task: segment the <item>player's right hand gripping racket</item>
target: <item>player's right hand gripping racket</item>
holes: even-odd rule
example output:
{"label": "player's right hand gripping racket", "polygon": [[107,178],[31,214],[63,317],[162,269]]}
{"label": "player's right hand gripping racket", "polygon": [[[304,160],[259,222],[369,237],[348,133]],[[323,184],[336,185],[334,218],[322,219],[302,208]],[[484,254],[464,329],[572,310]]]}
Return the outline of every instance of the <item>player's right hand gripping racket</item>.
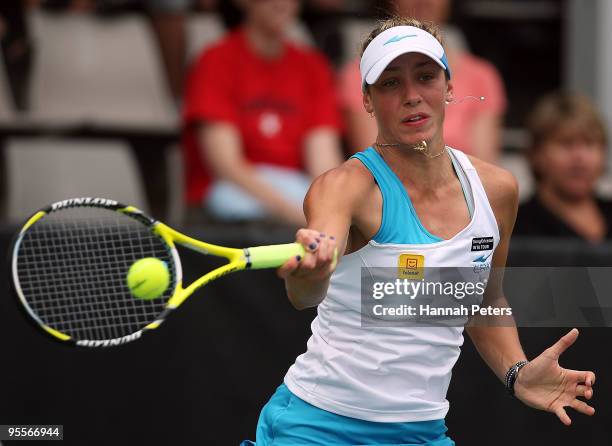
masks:
{"label": "player's right hand gripping racket", "polygon": [[[75,198],[54,203],[34,214],[23,227],[17,237],[12,254],[12,279],[19,300],[29,315],[47,334],[66,343],[88,347],[104,347],[118,345],[139,339],[144,332],[157,328],[172,310],[176,309],[197,289],[209,282],[231,272],[247,269],[276,268],[295,255],[305,256],[303,247],[297,243],[236,249],[209,244],[189,237],[147,216],[134,207],[121,204],[113,200],[100,198]],[[148,300],[135,298],[128,289],[126,278],[129,269],[136,261],[152,257],[163,260],[169,268],[170,285],[160,297]],[[175,243],[199,252],[227,258],[230,262],[205,274],[188,286],[183,288],[181,265]]]}

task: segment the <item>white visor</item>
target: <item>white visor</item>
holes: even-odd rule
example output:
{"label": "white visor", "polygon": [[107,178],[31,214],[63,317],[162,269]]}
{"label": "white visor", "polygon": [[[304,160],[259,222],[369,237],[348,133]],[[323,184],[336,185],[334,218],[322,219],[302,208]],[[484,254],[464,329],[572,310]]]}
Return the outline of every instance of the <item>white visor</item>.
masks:
{"label": "white visor", "polygon": [[402,54],[416,52],[428,56],[444,69],[448,78],[450,79],[450,70],[444,48],[434,36],[424,30],[411,26],[397,26],[382,32],[369,43],[361,58],[360,67],[361,79],[363,88],[376,82],[389,63]]}

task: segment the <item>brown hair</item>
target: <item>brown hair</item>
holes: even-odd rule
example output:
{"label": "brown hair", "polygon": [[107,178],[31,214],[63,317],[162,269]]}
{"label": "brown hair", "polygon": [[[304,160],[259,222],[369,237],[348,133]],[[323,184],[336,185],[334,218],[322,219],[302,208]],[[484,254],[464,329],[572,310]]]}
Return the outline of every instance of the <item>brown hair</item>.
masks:
{"label": "brown hair", "polygon": [[362,43],[360,53],[361,57],[370,43],[376,36],[389,29],[398,26],[412,26],[423,30],[434,36],[444,48],[444,44],[441,32],[438,26],[431,22],[422,22],[414,18],[413,18],[394,15],[386,19],[379,21],[377,27],[371,31]]}
{"label": "brown hair", "polygon": [[589,141],[595,141],[605,146],[607,142],[607,135],[604,123],[600,115],[589,99],[581,94],[562,92],[555,92],[542,97],[528,116],[526,126],[531,139],[527,156],[535,180],[539,182],[542,176],[536,167],[534,158],[538,148],[554,139],[562,130],[568,128],[582,138]]}
{"label": "brown hair", "polygon": [[580,136],[591,141],[596,141],[607,145],[607,132],[602,118],[590,100],[585,96],[581,94],[562,92],[556,92],[547,95],[539,100],[527,120],[527,126],[531,139],[531,148],[535,149],[554,138],[559,131],[571,124],[571,128],[579,132]]}

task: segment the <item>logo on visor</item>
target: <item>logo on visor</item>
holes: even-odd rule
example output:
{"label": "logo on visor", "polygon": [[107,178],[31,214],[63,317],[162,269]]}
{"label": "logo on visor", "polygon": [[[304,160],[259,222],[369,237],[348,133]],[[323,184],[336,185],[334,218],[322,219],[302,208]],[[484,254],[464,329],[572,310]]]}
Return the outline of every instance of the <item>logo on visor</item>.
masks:
{"label": "logo on visor", "polygon": [[394,36],[383,44],[383,46],[386,45],[390,43],[398,42],[406,38],[411,37],[417,37],[416,33],[411,35],[404,35],[402,36],[398,35]]}

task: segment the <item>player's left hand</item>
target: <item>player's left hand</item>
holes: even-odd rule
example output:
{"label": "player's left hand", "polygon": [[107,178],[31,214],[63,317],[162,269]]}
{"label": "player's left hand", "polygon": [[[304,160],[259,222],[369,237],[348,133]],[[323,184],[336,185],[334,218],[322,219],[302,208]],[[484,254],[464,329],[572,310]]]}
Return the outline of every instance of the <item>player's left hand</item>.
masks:
{"label": "player's left hand", "polygon": [[539,409],[555,413],[564,424],[569,426],[572,422],[564,407],[570,407],[581,413],[591,416],[595,413],[595,409],[577,397],[583,397],[588,400],[593,396],[593,386],[595,382],[595,374],[591,371],[580,371],[565,369],[559,365],[559,356],[575,342],[578,336],[578,330],[575,328],[520,370],[514,388],[516,397],[529,406]]}

